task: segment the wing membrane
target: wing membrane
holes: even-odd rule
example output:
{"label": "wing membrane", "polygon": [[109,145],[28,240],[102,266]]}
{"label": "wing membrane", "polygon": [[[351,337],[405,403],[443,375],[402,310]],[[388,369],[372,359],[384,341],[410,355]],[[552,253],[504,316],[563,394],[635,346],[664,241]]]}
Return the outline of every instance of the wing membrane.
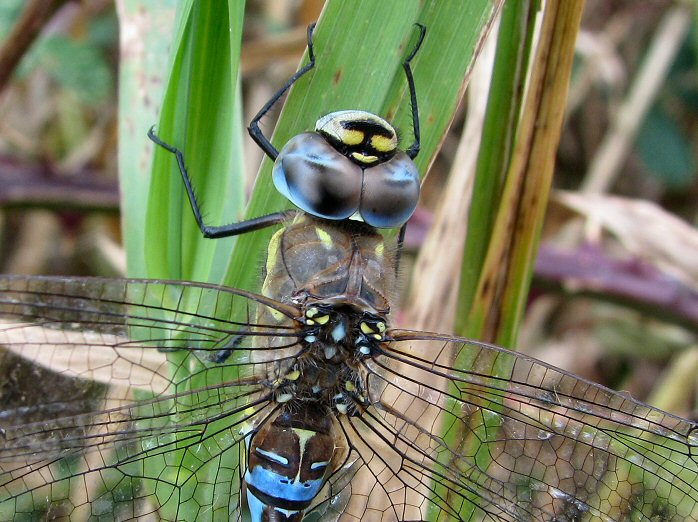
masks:
{"label": "wing membrane", "polygon": [[[0,345],[4,346],[0,422],[0,519],[13,520],[30,518],[200,520],[240,520],[246,434],[273,416],[276,410],[268,381],[275,371],[294,359],[301,348],[293,321],[295,308],[253,294],[206,285],[154,281],[0,277]],[[696,425],[519,354],[485,344],[447,336],[396,330],[365,365],[368,405],[361,416],[338,418],[348,456],[308,515],[309,520],[377,521],[416,520],[698,520],[698,466]]]}
{"label": "wing membrane", "polygon": [[[391,500],[383,510],[376,509],[375,520],[439,519],[461,520],[689,520],[698,517],[698,457],[696,453],[696,425],[522,355],[493,346],[452,337],[396,330],[383,352],[369,364],[376,410],[351,424],[363,424],[363,444],[356,447],[375,480],[363,486],[373,499],[378,495]],[[468,365],[459,370],[458,362]],[[379,456],[376,447],[385,452]]]}
{"label": "wing membrane", "polygon": [[[0,518],[9,520],[18,513],[43,513],[47,518],[67,516],[79,519],[102,505],[105,519],[135,517],[158,511],[157,518],[175,520],[208,508],[239,516],[240,477],[245,435],[274,409],[264,382],[268,363],[292,356],[298,347],[287,315],[291,309],[259,297],[259,302],[245,293],[203,285],[153,281],[9,277],[0,279],[0,345],[6,348],[4,388],[31,390],[31,377],[40,377],[36,391],[15,396],[4,394],[0,421],[3,428],[0,452]],[[212,363],[210,358],[224,349],[232,353],[224,363]],[[226,500],[216,506],[209,499],[223,486]],[[274,325],[255,324],[255,317],[275,315]],[[10,377],[22,367],[25,382],[14,382]]]}

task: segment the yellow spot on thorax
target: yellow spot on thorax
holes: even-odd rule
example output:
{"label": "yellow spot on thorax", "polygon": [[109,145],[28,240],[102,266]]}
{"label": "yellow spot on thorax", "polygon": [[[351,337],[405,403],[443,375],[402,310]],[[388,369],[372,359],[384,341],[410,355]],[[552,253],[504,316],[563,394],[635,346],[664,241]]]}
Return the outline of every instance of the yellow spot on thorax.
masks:
{"label": "yellow spot on thorax", "polygon": [[[274,271],[275,265],[279,258],[279,253],[282,235],[283,235],[284,230],[283,228],[274,233],[269,243],[266,262],[266,276],[262,286],[262,295],[269,297],[276,297],[270,288],[273,278],[271,275]],[[280,323],[284,321],[285,315],[278,311],[271,308],[268,308],[274,320]]]}
{"label": "yellow spot on thorax", "polygon": [[288,380],[293,381],[297,380],[300,376],[300,371],[298,370],[293,370],[285,375],[284,378]]}
{"label": "yellow spot on thorax", "polygon": [[318,227],[315,228],[316,235],[325,248],[332,248],[333,244],[332,238],[328,232]]}
{"label": "yellow spot on thorax", "polygon": [[366,335],[375,333],[374,332],[374,330],[366,323],[361,321],[360,326],[360,330]]}
{"label": "yellow spot on thorax", "polygon": [[384,255],[384,251],[385,251],[383,242],[379,242],[376,246],[374,250],[374,254],[378,261],[381,261]]}
{"label": "yellow spot on thorax", "polygon": [[273,273],[274,266],[279,258],[279,253],[282,235],[283,235],[284,229],[282,228],[273,234],[272,238],[270,240],[269,245],[267,250],[266,269],[267,274]]}

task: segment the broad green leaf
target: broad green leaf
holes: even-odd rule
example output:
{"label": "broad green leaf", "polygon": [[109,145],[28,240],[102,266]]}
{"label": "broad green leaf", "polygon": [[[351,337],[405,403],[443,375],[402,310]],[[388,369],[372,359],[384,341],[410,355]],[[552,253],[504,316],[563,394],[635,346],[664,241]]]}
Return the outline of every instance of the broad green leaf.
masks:
{"label": "broad green leaf", "polygon": [[[206,221],[218,224],[238,219],[242,198],[241,171],[242,157],[238,119],[235,115],[238,67],[244,5],[240,2],[188,2],[179,6],[177,31],[172,48],[174,52],[172,66],[157,130],[159,137],[182,151]],[[158,147],[156,151],[149,195],[146,235],[157,240],[145,243],[148,276],[206,281],[220,269],[214,265],[213,260],[229,256],[232,240],[210,240],[203,238],[195,223],[173,155]]]}
{"label": "broad green leaf", "polygon": [[[241,171],[240,125],[235,112],[240,107],[236,92],[244,2],[198,2],[178,3],[169,73],[156,133],[164,140],[182,150],[207,218],[215,221],[238,218],[233,211],[242,204],[241,178],[232,174]],[[210,280],[220,278],[214,274],[222,264],[215,259],[229,257],[233,240],[211,241],[203,238],[195,225],[174,156],[157,146],[149,186],[146,178],[140,180],[140,191],[148,190],[147,207],[139,197],[142,208],[134,208],[132,216],[145,231],[142,244],[132,241],[131,259],[140,263],[138,274],[154,278]],[[230,484],[233,465],[239,455],[234,451],[220,454],[203,444],[189,450],[184,448],[169,454],[170,466],[164,471],[160,459],[146,459],[141,474],[178,486],[178,492],[152,480],[142,480],[142,488],[157,495],[161,517],[168,519],[202,520],[198,507],[211,503],[211,498],[218,499],[206,516],[217,517],[219,512],[228,513],[228,498],[217,493],[217,488]],[[196,377],[198,367],[188,351],[168,353],[172,382],[185,382],[188,389],[198,389],[211,384]],[[194,297],[189,307],[206,306]],[[175,434],[171,443],[175,444],[187,434]],[[145,133],[153,120],[142,129],[141,140],[146,141]],[[196,465],[201,458],[207,462],[202,468]],[[178,401],[177,409],[186,408],[186,403]],[[185,470],[197,469],[195,478]],[[203,402],[205,391],[195,396]],[[186,309],[188,303],[177,303]]]}

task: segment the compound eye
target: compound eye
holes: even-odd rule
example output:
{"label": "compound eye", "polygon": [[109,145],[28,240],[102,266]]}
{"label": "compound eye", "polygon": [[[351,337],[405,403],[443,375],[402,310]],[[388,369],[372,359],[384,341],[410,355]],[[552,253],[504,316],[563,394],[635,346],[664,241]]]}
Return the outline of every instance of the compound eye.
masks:
{"label": "compound eye", "polygon": [[302,210],[318,217],[335,220],[347,219],[358,210],[361,193],[362,169],[337,151],[322,137],[315,133],[303,133],[292,138],[281,150],[272,170],[273,181],[277,189],[290,201]]}
{"label": "compound eye", "polygon": [[412,160],[403,152],[398,152],[392,159],[364,170],[364,189],[359,210],[361,216],[366,223],[376,228],[390,228],[402,226],[410,217],[416,208],[419,199],[420,187],[418,170]]}

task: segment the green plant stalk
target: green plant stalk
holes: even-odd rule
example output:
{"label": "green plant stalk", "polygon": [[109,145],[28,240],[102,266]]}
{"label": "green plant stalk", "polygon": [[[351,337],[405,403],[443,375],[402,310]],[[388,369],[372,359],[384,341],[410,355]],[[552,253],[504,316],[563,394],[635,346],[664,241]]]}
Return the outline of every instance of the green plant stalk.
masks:
{"label": "green plant stalk", "polygon": [[[234,221],[240,215],[243,203],[242,177],[236,174],[241,167],[242,150],[241,137],[235,115],[237,78],[244,6],[231,0],[227,3],[188,2],[180,6],[178,33],[173,43],[174,54],[170,76],[157,130],[160,138],[183,151],[187,168],[200,204],[208,221],[218,223]],[[229,257],[234,240],[208,240],[204,238],[195,223],[173,155],[158,147],[155,151],[146,222],[146,236],[158,240],[148,241],[145,246],[149,277],[205,281],[211,280],[211,273],[217,271],[212,262],[222,254]]]}
{"label": "green plant stalk", "polygon": [[[580,23],[583,1],[568,2],[550,2],[545,5],[534,64],[519,120],[510,117],[506,120],[508,125],[515,125],[515,132],[508,128],[506,136],[516,137],[514,142],[505,144],[512,152],[507,164],[501,164],[507,173],[500,185],[488,182],[481,185],[500,190],[502,194],[496,213],[486,217],[492,224],[490,235],[475,238],[476,244],[468,250],[482,256],[481,272],[477,278],[470,277],[471,281],[477,281],[476,291],[469,290],[473,300],[458,307],[468,306],[467,325],[460,325],[468,335],[505,346],[514,346],[523,314],[539,237],[552,179],[555,152],[559,139],[577,31]],[[475,419],[473,433],[454,434],[456,440],[464,440],[463,452],[474,456],[476,469],[488,470],[492,453],[481,441],[490,439],[482,421]],[[492,376],[511,376],[513,358],[498,358],[491,361]],[[523,44],[530,48],[529,36],[533,20],[532,13],[523,11],[514,16],[529,29],[519,34],[525,39]],[[509,83],[513,91],[523,88],[524,74],[514,74]],[[483,405],[496,419],[502,405]],[[514,114],[518,102],[504,114]],[[460,514],[466,518],[473,512],[469,509]],[[522,55],[516,62],[522,66],[526,63]],[[492,201],[490,193],[485,195],[486,201]],[[487,140],[483,139],[483,147],[488,147]],[[492,173],[477,172],[485,176]]]}
{"label": "green plant stalk", "polygon": [[[506,180],[518,128],[529,63],[529,57],[537,12],[533,0],[505,1],[500,21],[495,59],[476,168],[463,258],[455,320],[455,334],[474,339],[483,339],[484,332],[470,322],[470,313],[476,294],[486,254],[489,248],[494,224],[500,208],[500,200]],[[445,441],[447,445],[473,457],[476,470],[487,470],[491,460],[484,440],[488,440],[486,431],[494,429],[481,414],[474,413],[469,422],[472,430],[470,434],[448,432]],[[465,520],[476,517],[481,500],[476,489],[467,497],[470,502],[460,507],[459,514]],[[450,500],[451,505],[457,505],[446,487],[438,487],[436,493]],[[455,367],[469,370],[472,366],[472,361],[464,359],[453,362]],[[492,401],[483,399],[480,407],[493,411],[500,409]],[[456,397],[468,391],[453,388],[449,391]],[[447,458],[442,463],[444,470],[450,469],[452,465]],[[458,405],[452,404],[449,410],[458,415]],[[473,401],[479,394],[473,391]]]}
{"label": "green plant stalk", "polygon": [[[479,302],[471,314],[474,324],[483,324],[486,339],[493,338],[496,344],[514,347],[523,317],[554,170],[555,156],[562,126],[577,34],[584,4],[583,0],[565,2],[551,2],[544,7],[542,29],[526,98],[524,103],[514,151],[502,197],[502,201],[492,237],[492,247],[487,255],[478,294],[496,305],[485,323],[480,314],[486,308]],[[497,259],[506,261],[504,275],[492,275],[502,271],[498,267]],[[491,282],[496,288],[491,294],[487,289]]]}
{"label": "green plant stalk", "polygon": [[482,139],[478,156],[460,279],[455,325],[455,331],[457,335],[484,340],[482,331],[478,331],[469,320],[470,314],[497,213],[500,207],[500,200],[514,146],[528,71],[532,37],[535,29],[536,7],[537,1],[533,0],[506,2],[502,10],[495,60],[482,135]]}

